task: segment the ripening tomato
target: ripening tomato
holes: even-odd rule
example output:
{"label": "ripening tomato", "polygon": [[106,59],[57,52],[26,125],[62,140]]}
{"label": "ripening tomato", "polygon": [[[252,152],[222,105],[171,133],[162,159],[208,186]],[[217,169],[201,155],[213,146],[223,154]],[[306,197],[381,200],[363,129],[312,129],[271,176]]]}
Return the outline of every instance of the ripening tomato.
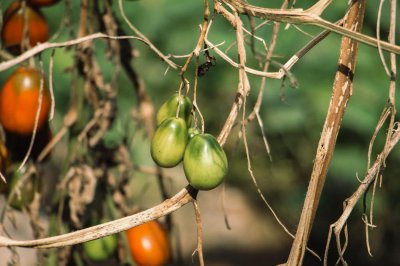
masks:
{"label": "ripening tomato", "polygon": [[35,6],[41,7],[48,6],[55,4],[59,2],[59,0],[27,0],[28,4]]}
{"label": "ripening tomato", "polygon": [[156,221],[151,221],[146,223],[130,229],[126,231],[126,234],[129,245],[131,255],[133,259],[138,266],[161,266],[166,265],[169,261],[171,257],[171,249],[166,230],[162,226],[161,224]]}
{"label": "ripening tomato", "polygon": [[29,42],[30,46],[34,46],[38,43],[42,43],[48,41],[49,29],[48,22],[44,16],[39,10],[27,5],[23,8],[19,1],[15,1],[7,9],[4,14],[4,18],[2,32],[1,34],[3,46],[9,50],[14,53],[18,53],[22,50],[20,49],[22,40],[24,35],[24,29],[25,19],[26,17],[27,29],[29,38]]}
{"label": "ripening tomato", "polygon": [[179,113],[179,117],[184,119],[188,126],[190,126],[192,117],[191,112],[192,107],[192,103],[190,99],[186,96],[175,93],[172,97],[167,100],[160,108],[157,114],[157,125],[159,125],[167,118],[172,117],[176,117],[177,107],[178,109],[178,103],[180,106]]}
{"label": "ripening tomato", "polygon": [[185,149],[188,139],[188,130],[185,121],[181,118],[170,117],[163,121],[157,129],[152,139],[151,146],[151,155],[153,159],[159,166],[164,167],[174,167],[182,160]]}
{"label": "ripening tomato", "polygon": [[110,256],[114,254],[117,248],[117,235],[113,234],[105,237],[86,242],[82,244],[85,255],[92,261],[98,262],[107,260]]}
{"label": "ripening tomato", "polygon": [[[18,134],[23,135],[31,134],[34,128],[36,114],[38,107],[38,101],[40,93],[40,81],[42,77],[41,73],[31,68],[20,67],[8,78],[2,89],[0,96],[0,122],[3,126],[5,130]],[[44,124],[47,119],[51,102],[50,94],[44,80],[43,85],[43,94],[41,108],[38,123],[38,129]]]}
{"label": "ripening tomato", "polygon": [[187,179],[191,186],[199,190],[210,190],[218,186],[223,181],[228,169],[228,164],[226,154],[215,138],[215,137],[209,134],[197,134],[191,138],[187,146],[184,154],[183,163],[184,171]]}

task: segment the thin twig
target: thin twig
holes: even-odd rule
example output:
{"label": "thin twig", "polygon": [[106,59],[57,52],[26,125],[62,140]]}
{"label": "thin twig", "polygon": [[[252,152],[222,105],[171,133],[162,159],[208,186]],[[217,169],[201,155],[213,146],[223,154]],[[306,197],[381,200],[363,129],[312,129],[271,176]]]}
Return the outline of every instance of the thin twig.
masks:
{"label": "thin twig", "polygon": [[202,222],[200,210],[196,200],[193,200],[192,203],[194,207],[196,220],[197,232],[197,249],[196,249],[199,259],[200,266],[204,266],[203,246],[202,241]]}
{"label": "thin twig", "polygon": [[[330,230],[328,235],[328,239],[325,250],[324,261],[324,265],[327,265],[327,260],[330,241],[332,235],[334,232],[336,240],[340,243],[340,235],[351,213],[359,200],[361,199],[371,183],[376,179],[380,172],[388,154],[390,153],[400,140],[400,130],[398,127],[395,131],[387,133],[390,135],[389,143],[388,141],[380,154],[378,154],[377,158],[370,168],[368,170],[363,180],[359,186],[356,190],[345,202],[344,210],[341,215],[337,220],[337,221],[330,226]],[[345,250],[341,248],[338,250],[340,256],[343,256]],[[340,246],[338,244],[338,249]]]}
{"label": "thin twig", "polygon": [[6,61],[0,63],[0,72],[1,72],[26,60],[48,49],[71,46],[90,41],[92,40],[105,38],[118,40],[121,39],[133,39],[141,41],[145,43],[145,41],[139,37],[133,36],[112,36],[102,33],[93,33],[95,34],[88,35],[75,39],[63,42],[58,42],[50,43],[48,42],[39,44],[20,55],[10,60]]}
{"label": "thin twig", "polygon": [[53,72],[54,58],[56,49],[53,49],[51,55],[49,63],[49,88],[51,99],[51,105],[50,112],[48,120],[50,121],[54,118],[55,106],[54,85],[53,87]]}
{"label": "thin twig", "polygon": [[318,16],[319,11],[317,11],[321,1],[318,2],[313,6],[306,10],[298,9],[294,9],[286,10],[266,8],[251,5],[241,0],[225,0],[224,2],[233,6],[238,10],[239,10],[243,13],[273,21],[294,24],[311,24],[333,32],[356,41],[375,47],[377,47],[379,43],[384,50],[398,54],[400,54],[400,46],[381,41],[361,33],[348,28],[339,26],[334,23],[325,20]]}
{"label": "thin twig", "polygon": [[118,4],[121,15],[132,31],[152,50],[164,61],[168,64],[170,68],[177,69],[179,65],[176,64],[160,51],[158,49],[150,40],[133,25],[127,17],[124,10],[122,3],[122,0],[118,0]]}
{"label": "thin twig", "polygon": [[44,75],[43,62],[40,56],[39,58],[40,70],[40,79],[39,92],[38,103],[36,111],[33,130],[30,141],[29,146],[24,158],[21,163],[17,170],[17,171],[21,171],[21,170],[25,165],[31,154],[32,149],[35,142],[35,140],[38,128],[39,119],[41,111],[43,98],[44,91],[46,87]]}

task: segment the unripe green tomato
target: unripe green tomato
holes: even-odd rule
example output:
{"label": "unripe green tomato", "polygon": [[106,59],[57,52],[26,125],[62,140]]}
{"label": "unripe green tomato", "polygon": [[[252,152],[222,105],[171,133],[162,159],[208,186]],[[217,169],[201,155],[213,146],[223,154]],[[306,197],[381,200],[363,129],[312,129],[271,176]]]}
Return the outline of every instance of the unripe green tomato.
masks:
{"label": "unripe green tomato", "polygon": [[180,103],[179,117],[184,119],[186,121],[187,125],[190,125],[192,118],[191,111],[192,107],[192,103],[190,99],[187,97],[181,94],[179,98],[179,93],[175,93],[172,97],[167,100],[160,108],[157,114],[157,125],[159,125],[167,118],[172,117],[176,117],[177,108]]}
{"label": "unripe green tomato", "polygon": [[226,154],[219,144],[215,137],[209,134],[198,134],[191,139],[188,144],[185,151],[183,162],[184,171],[187,179],[191,186],[199,190],[211,190],[221,184],[228,170],[228,164]]}
{"label": "unripe green tomato", "polygon": [[82,244],[85,255],[92,261],[98,262],[107,260],[110,256],[114,254],[117,248],[117,236],[114,234],[105,237],[90,241],[86,242]]}
{"label": "unripe green tomato", "polygon": [[[28,179],[24,185],[23,183],[20,194],[16,193],[14,195],[10,202],[10,206],[14,208],[15,209],[20,210],[24,207],[28,206],[32,201],[34,196],[35,196],[35,192],[34,183],[32,179]],[[14,177],[11,181],[10,187],[11,187],[9,192],[11,192],[18,180],[19,179]]]}
{"label": "unripe green tomato", "polygon": [[182,160],[188,140],[188,131],[187,126],[185,121],[181,118],[170,117],[165,120],[160,124],[155,133],[152,140],[151,145],[151,155],[153,159],[159,166],[164,167],[174,167]]}
{"label": "unripe green tomato", "polygon": [[188,129],[188,134],[189,140],[191,139],[196,135],[200,133],[200,131],[196,128],[192,127]]}
{"label": "unripe green tomato", "polygon": [[[37,188],[37,180],[34,180],[35,176],[30,176],[22,186],[20,189],[20,193],[15,193],[10,202],[10,206],[14,208],[15,209],[20,210],[24,207],[25,207],[33,201],[34,195]],[[11,193],[13,189],[19,180],[21,175],[17,173],[15,173],[10,181],[8,193]]]}

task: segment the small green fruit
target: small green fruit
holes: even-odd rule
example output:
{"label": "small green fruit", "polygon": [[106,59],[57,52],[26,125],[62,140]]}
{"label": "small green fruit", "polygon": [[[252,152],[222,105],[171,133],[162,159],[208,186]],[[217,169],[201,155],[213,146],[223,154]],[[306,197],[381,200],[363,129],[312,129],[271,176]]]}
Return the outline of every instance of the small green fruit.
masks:
{"label": "small green fruit", "polygon": [[159,166],[168,168],[176,166],[182,160],[188,140],[188,130],[185,121],[181,118],[170,117],[164,120],[157,129],[153,137],[151,144],[151,155],[153,159]]}
{"label": "small green fruit", "polygon": [[221,184],[228,170],[228,164],[226,154],[219,144],[215,137],[209,134],[197,134],[189,142],[186,148],[183,161],[184,172],[190,185],[199,190],[211,190]]}
{"label": "small green fruit", "polygon": [[[10,206],[14,208],[15,209],[20,210],[30,204],[33,200],[35,192],[37,189],[38,183],[37,185],[38,180],[35,180],[35,176],[30,176],[22,186],[20,189],[20,193],[15,193],[10,202]],[[17,173],[15,173],[10,181],[8,193],[12,193],[11,192],[19,180],[21,175]]]}
{"label": "small green fruit", "polygon": [[175,93],[172,97],[167,100],[160,108],[157,114],[157,123],[158,127],[166,118],[172,117],[176,117],[177,108],[180,103],[179,117],[184,119],[186,121],[187,125],[190,125],[192,118],[191,111],[192,107],[192,103],[190,99],[186,96],[180,94],[180,98],[178,93]]}
{"label": "small green fruit", "polygon": [[117,246],[117,236],[114,234],[105,237],[90,241],[86,242],[82,244],[85,255],[92,261],[94,261],[98,262],[107,260],[111,255],[113,255],[116,250]]}

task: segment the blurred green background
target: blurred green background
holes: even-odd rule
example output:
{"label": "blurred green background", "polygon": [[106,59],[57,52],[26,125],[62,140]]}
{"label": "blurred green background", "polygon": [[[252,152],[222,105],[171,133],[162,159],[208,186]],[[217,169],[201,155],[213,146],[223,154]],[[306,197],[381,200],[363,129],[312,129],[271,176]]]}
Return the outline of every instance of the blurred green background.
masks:
{"label": "blurred green background", "polygon": [[[249,146],[254,171],[262,191],[279,216],[291,231],[295,232],[311,172],[317,145],[328,106],[339,53],[340,36],[331,34],[299,61],[291,71],[299,84],[298,88],[291,88],[287,81],[267,79],[261,114],[267,138],[271,148],[272,163],[266,153],[259,127],[254,120],[247,128]],[[385,74],[376,48],[360,45],[353,91],[343,122],[310,239],[309,246],[323,256],[329,226],[341,215],[343,201],[353,193],[359,184],[357,176],[362,179],[366,172],[368,145],[388,97],[389,78]],[[400,228],[399,175],[400,150],[397,146],[388,158],[383,177],[382,187],[377,190],[374,208],[374,222],[378,227],[369,232],[373,256],[369,258],[365,243],[364,224],[361,219],[364,205],[360,201],[349,219],[349,244],[345,257],[351,265],[400,265]],[[165,0],[143,0],[139,1],[123,1],[124,9],[132,23],[137,27],[165,54],[180,55],[189,54],[195,46],[202,21],[203,1]],[[205,119],[206,131],[215,135],[220,131],[236,95],[238,72],[211,51],[211,55],[216,56],[216,65],[198,82],[198,104]],[[275,238],[268,246],[254,245],[248,248],[210,248],[204,243],[206,265],[273,265],[284,262],[290,249],[291,238],[279,233],[283,237]],[[180,81],[179,71],[170,69],[143,43],[132,41],[138,52],[133,64],[142,79],[156,109],[178,88]],[[252,210],[271,220],[275,229],[266,234],[278,234],[273,231],[279,229],[258,195],[247,170],[247,163],[242,142],[236,143],[238,130],[234,128],[225,148],[229,156],[230,170],[226,183],[227,187],[236,188],[249,202]],[[56,116],[51,125],[55,133],[60,127],[69,103],[71,76],[65,70],[73,65],[74,56],[73,49],[57,49],[54,68],[56,101]],[[130,120],[130,109],[136,105],[136,95],[126,76],[122,74],[119,81],[118,114],[115,128],[109,138],[110,144],[125,132]],[[293,26],[281,25],[274,57],[277,62],[284,63],[311,39]],[[235,41],[235,31],[223,18],[215,15],[209,38],[214,44],[225,42],[219,49],[224,50]],[[96,40],[96,54],[106,80],[110,82],[115,66],[104,56],[106,47],[103,41]],[[131,148],[135,162],[147,165],[153,165],[148,150],[148,139],[143,142],[135,141]],[[378,1],[367,3],[364,34],[375,35]],[[50,23],[52,32],[56,32],[65,7],[61,4],[42,9]],[[339,19],[346,10],[346,1],[334,1],[322,16],[332,21]],[[250,112],[256,100],[259,89],[260,77],[249,75],[252,88],[245,109]],[[387,39],[389,1],[385,1],[383,8],[381,38]],[[386,134],[385,126],[377,137],[371,158],[375,158],[382,148]],[[269,23],[255,33],[269,44],[273,24]],[[79,17],[79,1],[72,1],[73,29],[76,34]],[[336,261],[337,255],[334,241],[332,241],[329,255],[330,265]],[[314,36],[322,30],[309,26],[298,26],[302,30]],[[321,265],[313,256],[307,254],[303,265]],[[252,3],[277,8],[281,2],[274,0],[267,3],[258,0]],[[257,62],[248,48],[248,67],[259,68]],[[191,64],[185,77],[193,84],[195,64]],[[43,52],[44,65],[47,73],[50,51]],[[314,1],[298,1],[296,7],[309,7]],[[0,74],[1,85],[14,69]],[[71,36],[65,31],[56,41],[68,40]],[[226,53],[236,61],[235,46]],[[182,67],[186,59],[172,59]],[[54,158],[52,162],[55,168],[61,167]],[[122,20],[126,33],[132,33]],[[371,191],[369,191],[366,200],[368,208]],[[200,197],[206,201],[209,194],[205,193]],[[260,43],[256,42],[257,49],[263,48]],[[7,6],[10,1],[3,1],[3,6]],[[244,23],[248,26],[248,20],[243,16]],[[194,224],[194,218],[190,217],[189,222]],[[201,54],[200,63],[206,58]],[[191,241],[196,241],[193,233]],[[223,223],[222,215],[218,222]],[[226,198],[228,206],[231,199]]]}

